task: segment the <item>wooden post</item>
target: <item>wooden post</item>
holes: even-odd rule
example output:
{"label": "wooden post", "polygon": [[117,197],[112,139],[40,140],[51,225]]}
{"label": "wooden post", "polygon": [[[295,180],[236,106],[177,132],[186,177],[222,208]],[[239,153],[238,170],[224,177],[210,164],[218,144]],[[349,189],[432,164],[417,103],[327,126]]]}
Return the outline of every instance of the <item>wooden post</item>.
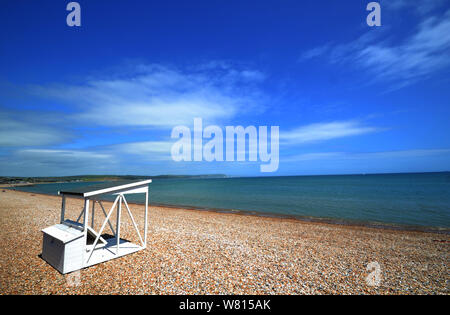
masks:
{"label": "wooden post", "polygon": [[[86,251],[87,243],[87,232],[89,217],[88,219],[89,205],[89,199],[87,198],[85,198],[84,205],[84,218],[83,222],[84,236],[85,241],[84,241],[82,258],[84,262],[84,256]],[[94,249],[93,247],[92,251],[92,253]]]}
{"label": "wooden post", "polygon": [[94,226],[95,210],[95,204],[96,200],[93,200],[92,207],[92,213],[91,222],[91,226],[94,230]]}
{"label": "wooden post", "polygon": [[87,198],[85,198],[84,207],[84,220],[83,225],[84,223],[84,228],[85,232],[87,232],[87,228],[89,225],[89,199]]}
{"label": "wooden post", "polygon": [[61,214],[60,224],[61,223],[65,222],[64,221],[65,213],[65,209],[66,197],[63,193],[62,198]]}
{"label": "wooden post", "polygon": [[144,248],[148,247],[147,246],[147,241],[148,223],[148,204],[149,190],[148,185],[146,190],[145,197],[145,217],[144,234]]}
{"label": "wooden post", "polygon": [[119,197],[119,201],[117,211],[117,224],[116,228],[117,236],[117,246],[116,253],[118,256],[119,252],[120,236],[120,224],[121,210],[122,200],[122,196],[120,195]]}

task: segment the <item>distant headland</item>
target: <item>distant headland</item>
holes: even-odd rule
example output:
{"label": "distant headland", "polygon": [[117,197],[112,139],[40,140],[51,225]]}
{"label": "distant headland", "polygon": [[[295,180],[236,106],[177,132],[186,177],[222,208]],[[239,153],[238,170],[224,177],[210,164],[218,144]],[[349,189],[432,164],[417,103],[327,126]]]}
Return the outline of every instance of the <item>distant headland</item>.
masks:
{"label": "distant headland", "polygon": [[18,185],[23,184],[51,183],[62,182],[82,182],[103,181],[126,180],[135,180],[151,178],[152,179],[165,179],[178,178],[176,179],[185,178],[193,179],[196,178],[225,178],[229,176],[222,174],[205,174],[203,175],[159,175],[155,176],[147,175],[149,176],[137,175],[86,175],[66,176],[44,177],[18,177],[0,176],[0,184],[14,184]]}

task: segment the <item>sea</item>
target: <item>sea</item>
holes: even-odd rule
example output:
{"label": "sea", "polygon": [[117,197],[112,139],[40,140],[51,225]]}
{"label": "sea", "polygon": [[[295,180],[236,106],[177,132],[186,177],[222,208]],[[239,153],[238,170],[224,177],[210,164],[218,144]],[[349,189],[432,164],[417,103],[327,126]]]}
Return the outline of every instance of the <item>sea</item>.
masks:
{"label": "sea", "polygon": [[[214,211],[266,216],[283,217],[312,221],[320,221],[341,224],[360,224],[369,226],[444,231],[450,231],[450,172],[432,173],[383,174],[353,175],[305,176],[263,177],[197,178],[184,178],[154,179],[150,186],[150,204]],[[57,195],[58,191],[98,183],[100,182],[72,182],[68,183],[53,183],[19,187],[14,189],[33,193],[40,193]],[[144,203],[143,194],[127,195],[127,201],[134,203]],[[105,196],[105,200],[111,200],[112,196]]]}

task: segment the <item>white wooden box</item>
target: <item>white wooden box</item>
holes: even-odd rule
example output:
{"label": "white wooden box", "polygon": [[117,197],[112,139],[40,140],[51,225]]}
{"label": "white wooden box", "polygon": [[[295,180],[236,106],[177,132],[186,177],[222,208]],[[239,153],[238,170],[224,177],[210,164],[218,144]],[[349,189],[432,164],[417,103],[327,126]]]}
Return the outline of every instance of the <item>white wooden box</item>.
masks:
{"label": "white wooden box", "polygon": [[83,268],[84,251],[86,243],[86,237],[82,230],[78,228],[64,224],[56,224],[43,230],[43,243],[42,258],[64,275],[65,274]]}

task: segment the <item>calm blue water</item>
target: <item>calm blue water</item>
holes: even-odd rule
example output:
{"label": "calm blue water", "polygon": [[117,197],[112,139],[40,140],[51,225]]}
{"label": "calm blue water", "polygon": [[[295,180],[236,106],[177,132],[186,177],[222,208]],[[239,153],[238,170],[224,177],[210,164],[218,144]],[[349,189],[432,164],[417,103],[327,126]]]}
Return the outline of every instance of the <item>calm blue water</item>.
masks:
{"label": "calm blue water", "polygon": [[[155,179],[150,186],[150,203],[157,204],[188,206],[202,208],[246,210],[259,213],[288,215],[353,221],[450,228],[450,173],[425,173],[421,174],[346,175],[340,176],[315,176],[211,179]],[[77,187],[88,183],[59,183],[57,184],[43,184],[17,188],[19,190],[40,193],[55,194],[62,188]],[[143,202],[143,195],[130,195],[127,199],[131,202]]]}

